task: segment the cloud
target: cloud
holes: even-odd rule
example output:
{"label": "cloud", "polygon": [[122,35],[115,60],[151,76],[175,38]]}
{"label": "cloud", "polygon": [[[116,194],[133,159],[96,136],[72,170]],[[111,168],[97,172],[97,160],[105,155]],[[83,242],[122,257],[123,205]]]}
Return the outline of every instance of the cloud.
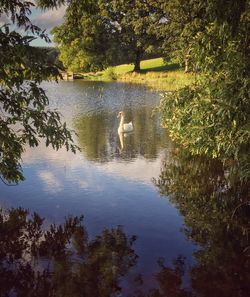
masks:
{"label": "cloud", "polygon": [[45,170],[40,170],[38,173],[38,175],[42,181],[44,185],[46,191],[50,193],[56,193],[62,190],[62,185],[60,181],[58,179],[52,172]]}
{"label": "cloud", "polygon": [[153,161],[149,161],[143,158],[138,158],[134,159],[131,163],[124,162],[120,162],[112,161],[107,163],[101,164],[98,168],[102,170],[106,175],[109,174],[116,177],[121,177],[127,180],[133,181],[140,182],[153,187],[152,178],[159,176],[163,157],[165,153],[162,153],[158,158]]}
{"label": "cloud", "polygon": [[[60,191],[62,186],[64,183],[62,175],[58,174],[63,170],[67,172],[67,178],[69,179],[79,187],[83,189],[88,189],[93,188],[97,191],[101,191],[102,189],[99,178],[100,176],[105,177],[111,176],[115,178],[123,178],[129,181],[142,183],[153,187],[152,178],[159,176],[162,160],[165,155],[165,151],[160,154],[154,161],[149,161],[141,157],[134,159],[133,162],[113,161],[101,164],[99,163],[88,162],[80,152],[74,154],[63,149],[56,151],[50,147],[46,147],[42,142],[38,148],[31,148],[27,147],[25,152],[22,158],[25,165],[34,166],[40,161],[50,164],[52,170],[55,170],[52,175],[52,171],[40,170],[38,171],[38,175],[46,186],[46,190],[50,190],[50,192],[56,192]],[[57,167],[60,171],[55,171]],[[80,179],[84,175],[84,180]]]}
{"label": "cloud", "polygon": [[33,23],[42,29],[46,29],[46,30],[50,31],[53,27],[61,25],[63,22],[63,18],[67,7],[65,6],[61,6],[60,8],[46,11],[44,12],[42,12],[35,17],[32,18]]}
{"label": "cloud", "polygon": [[[43,11],[39,9],[36,7],[31,8],[32,13],[30,18],[32,22],[32,23],[36,25],[42,29],[50,30],[54,27],[62,24],[63,20],[67,7],[68,6],[64,5],[56,9],[54,9]],[[8,23],[12,23],[12,22],[9,16],[8,17],[5,13],[1,13],[3,14],[0,14],[0,25],[2,25]]]}
{"label": "cloud", "polygon": [[11,21],[9,17],[5,14],[1,14],[0,17],[0,26],[4,25],[5,24],[11,23]]}

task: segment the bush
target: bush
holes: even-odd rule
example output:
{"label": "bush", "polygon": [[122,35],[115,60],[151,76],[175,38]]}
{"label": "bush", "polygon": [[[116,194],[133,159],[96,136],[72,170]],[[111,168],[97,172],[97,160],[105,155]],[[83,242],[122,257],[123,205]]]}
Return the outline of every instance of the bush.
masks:
{"label": "bush", "polygon": [[104,71],[103,76],[104,78],[108,80],[116,80],[117,78],[117,74],[115,72],[114,67],[109,67]]}

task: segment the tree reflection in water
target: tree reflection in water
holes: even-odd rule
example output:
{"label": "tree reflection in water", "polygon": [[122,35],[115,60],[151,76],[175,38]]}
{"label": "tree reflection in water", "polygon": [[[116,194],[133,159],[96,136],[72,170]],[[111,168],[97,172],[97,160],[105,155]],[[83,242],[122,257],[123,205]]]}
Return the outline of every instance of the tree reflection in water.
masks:
{"label": "tree reflection in water", "polygon": [[64,225],[51,225],[47,232],[43,228],[43,221],[37,213],[30,217],[28,211],[21,209],[12,209],[4,213],[3,209],[0,213],[0,297],[9,296],[66,296],[74,297],[79,296],[114,296],[120,292],[119,281],[121,277],[127,274],[129,270],[136,262],[137,257],[132,248],[135,237],[128,238],[124,233],[121,228],[112,229],[111,231],[105,230],[93,240],[88,240],[88,236],[86,231],[82,225],[82,217],[69,218],[65,220]]}
{"label": "tree reflection in water", "polygon": [[[250,185],[249,181],[240,181],[232,167],[227,169],[218,161],[190,155],[183,151],[176,150],[170,158],[166,159],[159,178],[154,181],[160,192],[163,196],[168,196],[170,200],[177,208],[184,217],[185,225],[184,231],[188,239],[193,241],[199,245],[199,250],[194,253],[197,264],[188,271],[191,281],[192,293],[182,291],[181,282],[180,263],[175,264],[173,268],[162,266],[162,271],[156,276],[162,290],[156,290],[152,296],[190,296],[219,297],[241,297],[249,296],[250,288],[250,256],[249,235],[250,227],[249,223],[250,211]],[[176,285],[175,294],[170,294],[172,285],[168,281],[174,276],[177,281]]]}

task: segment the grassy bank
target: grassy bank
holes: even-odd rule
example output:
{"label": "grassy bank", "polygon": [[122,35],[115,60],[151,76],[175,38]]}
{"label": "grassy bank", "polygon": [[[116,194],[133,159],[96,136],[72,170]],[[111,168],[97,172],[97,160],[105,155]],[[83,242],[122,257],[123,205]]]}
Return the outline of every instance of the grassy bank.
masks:
{"label": "grassy bank", "polygon": [[133,72],[133,64],[127,64],[119,65],[114,67],[110,67],[103,71],[102,72],[94,73],[83,74],[84,79],[91,80],[109,81],[114,80],[126,82],[131,83],[142,83],[154,88],[161,90],[174,90],[189,84],[194,80],[194,76],[192,74],[186,73],[180,68],[178,64],[172,62],[164,63],[162,58],[153,59],[145,60],[141,62],[141,72],[137,73]]}

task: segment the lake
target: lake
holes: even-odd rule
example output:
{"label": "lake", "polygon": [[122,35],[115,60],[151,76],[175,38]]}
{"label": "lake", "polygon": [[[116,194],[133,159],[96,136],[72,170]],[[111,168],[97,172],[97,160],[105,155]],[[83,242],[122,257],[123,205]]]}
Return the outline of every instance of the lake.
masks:
{"label": "lake", "polygon": [[[175,147],[168,135],[167,130],[161,127],[159,115],[154,110],[159,103],[160,94],[141,85],[120,83],[88,82],[78,80],[70,82],[43,83],[43,88],[47,91],[51,107],[60,111],[68,125],[76,132],[75,141],[81,150],[74,154],[65,150],[54,151],[43,144],[34,149],[27,147],[23,157],[23,169],[26,180],[17,186],[10,187],[0,184],[0,203],[3,208],[22,207],[32,212],[36,212],[46,219],[46,224],[61,224],[68,215],[78,216],[84,214],[84,223],[90,239],[94,239],[105,228],[111,229],[120,226],[127,236],[137,236],[132,248],[138,257],[136,263],[124,277],[120,277],[119,283],[122,288],[122,296],[133,295],[136,289],[146,295],[152,289],[164,291],[164,283],[174,290],[169,296],[192,296],[188,292],[193,292],[194,296],[243,296],[247,289],[244,285],[246,270],[242,269],[228,281],[225,274],[229,266],[233,272],[235,268],[228,257],[215,275],[217,259],[214,251],[208,254],[214,260],[213,265],[202,254],[207,239],[211,243],[219,239],[225,230],[219,221],[219,214],[226,214],[229,208],[222,204],[213,206],[213,215],[209,218],[211,197],[228,197],[226,175],[221,167],[214,161],[183,156]],[[119,112],[124,110],[126,122],[133,121],[134,131],[128,134],[118,135],[119,120],[117,116]],[[221,277],[219,284],[226,283],[224,292],[212,285],[206,293],[207,282],[194,275],[196,269],[201,277],[210,277],[213,284]],[[229,247],[232,258],[242,261],[241,249],[246,242],[238,241],[236,250]],[[226,243],[222,240],[217,257],[227,251]],[[222,295],[230,292],[232,286],[238,290],[235,295]],[[236,241],[232,234],[228,234],[233,246]],[[142,281],[135,282],[139,274]],[[203,266],[198,264],[202,256]],[[213,239],[209,238],[212,233]],[[241,191],[237,188],[239,195]]]}

